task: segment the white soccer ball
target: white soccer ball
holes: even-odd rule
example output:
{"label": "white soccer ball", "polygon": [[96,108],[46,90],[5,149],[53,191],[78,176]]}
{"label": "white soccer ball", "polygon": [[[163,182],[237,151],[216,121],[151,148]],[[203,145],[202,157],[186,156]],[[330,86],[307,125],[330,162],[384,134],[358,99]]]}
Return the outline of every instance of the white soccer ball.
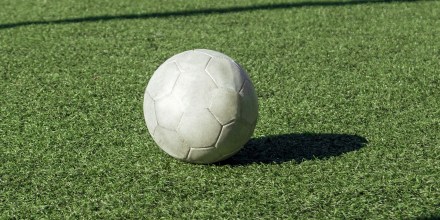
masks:
{"label": "white soccer ball", "polygon": [[219,52],[203,49],[197,49],[180,53],[168,59],[155,71],[148,84],[145,91],[143,109],[146,124],[150,134],[161,149],[173,157],[185,161],[193,163],[211,163],[223,160],[237,153],[251,137],[256,125],[258,114],[258,106],[257,97],[252,83],[246,72],[231,58]]}

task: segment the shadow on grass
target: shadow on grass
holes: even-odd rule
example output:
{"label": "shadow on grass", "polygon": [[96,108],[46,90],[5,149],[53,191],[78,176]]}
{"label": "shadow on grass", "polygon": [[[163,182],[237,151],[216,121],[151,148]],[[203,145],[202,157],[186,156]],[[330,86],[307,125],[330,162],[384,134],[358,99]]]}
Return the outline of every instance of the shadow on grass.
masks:
{"label": "shadow on grass", "polygon": [[71,18],[55,20],[35,21],[27,21],[14,23],[0,24],[0,29],[5,29],[33,25],[61,24],[65,24],[87,22],[107,21],[114,20],[144,19],[190,16],[212,14],[221,14],[243,12],[259,10],[287,9],[304,7],[325,6],[341,6],[365,4],[382,3],[405,2],[411,2],[432,1],[430,0],[352,0],[350,1],[317,1],[295,2],[290,3],[268,4],[246,6],[242,6],[226,8],[219,8],[203,9],[167,12],[146,13],[138,14],[107,15],[78,18]]}
{"label": "shadow on grass", "polygon": [[323,159],[340,155],[344,153],[357,150],[365,146],[368,142],[365,138],[357,135],[341,134],[318,134],[312,133],[296,134],[287,134],[264,137],[251,139],[242,150],[232,157],[217,164],[220,165],[245,165],[255,163],[281,163],[291,161],[295,161],[299,163],[306,160],[319,159]]}

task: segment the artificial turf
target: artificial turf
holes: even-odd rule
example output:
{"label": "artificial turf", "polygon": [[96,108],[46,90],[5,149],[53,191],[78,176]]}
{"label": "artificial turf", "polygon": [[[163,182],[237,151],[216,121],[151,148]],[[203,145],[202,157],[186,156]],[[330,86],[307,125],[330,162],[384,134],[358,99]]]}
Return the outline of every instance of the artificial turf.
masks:
{"label": "artificial turf", "polygon": [[[224,219],[328,219],[358,218],[382,219],[440,218],[440,1],[289,1],[285,0],[203,1],[92,1],[44,0],[33,1],[2,0],[0,10],[0,219],[125,218]],[[257,91],[260,107],[259,121],[252,140],[237,155],[226,161],[211,165],[192,165],[174,160],[159,149],[148,133],[143,119],[142,104],[144,89],[154,70],[171,55],[194,48],[206,48],[221,51],[236,59],[249,73]]]}

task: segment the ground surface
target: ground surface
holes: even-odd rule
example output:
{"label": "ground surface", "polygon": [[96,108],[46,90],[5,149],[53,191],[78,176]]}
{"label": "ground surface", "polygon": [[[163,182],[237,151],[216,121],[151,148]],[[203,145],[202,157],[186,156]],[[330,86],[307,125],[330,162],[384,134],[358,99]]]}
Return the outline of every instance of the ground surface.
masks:
{"label": "ground surface", "polygon": [[[2,0],[0,11],[0,218],[105,218],[204,218],[213,217],[250,219],[297,218],[398,218],[440,218],[440,7],[440,1],[324,1],[223,1],[126,1],[108,0],[102,1]],[[257,90],[260,104],[260,118],[253,138],[238,155],[223,163],[212,165],[193,165],[176,161],[160,151],[147,132],[142,113],[142,98],[145,87],[154,70],[167,58],[176,53],[193,48],[206,48],[221,51],[236,59],[249,73]]]}

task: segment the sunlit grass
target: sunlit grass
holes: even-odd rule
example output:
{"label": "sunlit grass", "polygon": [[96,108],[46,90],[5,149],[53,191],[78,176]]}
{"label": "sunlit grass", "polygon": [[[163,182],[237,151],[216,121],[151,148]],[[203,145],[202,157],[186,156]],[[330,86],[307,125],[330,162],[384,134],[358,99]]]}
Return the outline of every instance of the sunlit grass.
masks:
{"label": "sunlit grass", "polygon": [[[440,218],[440,39],[439,1],[409,2],[384,2],[327,4],[280,1],[241,1],[239,6],[232,1],[177,1],[132,2],[107,0],[96,4],[67,1],[8,1],[0,9],[0,137],[0,218],[103,218],[190,219],[199,218],[284,219],[289,218],[342,219],[346,218],[395,219],[423,217]],[[260,116],[254,137],[243,150],[229,160],[213,165],[191,165],[174,160],[159,149],[147,132],[142,113],[142,96],[146,85],[154,70],[171,55],[193,48],[206,48],[220,51],[234,58],[249,72],[259,96]],[[199,13],[188,15],[144,16],[150,14],[225,8],[246,6],[250,10]],[[37,22],[113,15],[109,20],[100,19],[74,22],[43,23]],[[128,19],[117,15],[145,15],[136,19]],[[276,6],[255,10],[251,7],[269,4]]]}

